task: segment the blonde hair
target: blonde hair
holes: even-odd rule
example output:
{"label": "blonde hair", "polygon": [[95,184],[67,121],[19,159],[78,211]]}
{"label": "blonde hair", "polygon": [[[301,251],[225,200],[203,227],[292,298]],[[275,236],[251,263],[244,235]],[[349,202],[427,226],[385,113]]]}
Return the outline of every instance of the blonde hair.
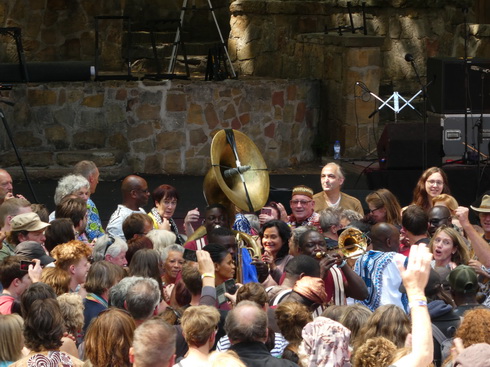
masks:
{"label": "blonde hair", "polygon": [[304,326],[313,320],[312,314],[305,305],[292,301],[287,301],[278,305],[275,311],[277,324],[282,334],[290,344],[299,345],[302,339],[302,330]]}
{"label": "blonde hair", "polygon": [[41,281],[46,284],[51,286],[55,292],[57,296],[59,296],[70,291],[70,285],[71,277],[68,271],[57,267],[45,267],[42,272]]}
{"label": "blonde hair", "polygon": [[218,352],[216,351],[210,354],[209,360],[211,367],[247,367],[239,358],[236,352],[228,350],[224,352]]}
{"label": "blonde hair", "polygon": [[401,207],[396,197],[389,190],[382,188],[371,193],[367,195],[365,201],[369,204],[371,204],[377,208],[385,208],[386,212],[386,218],[385,222],[390,224],[397,225],[401,225]]}
{"label": "blonde hair", "polygon": [[452,215],[454,215],[456,210],[459,206],[459,205],[455,198],[452,196],[448,194],[441,194],[432,198],[432,202],[433,206],[441,205],[436,203],[441,202],[442,202],[444,207],[445,206],[450,210]]}
{"label": "blonde hair", "polygon": [[57,299],[60,306],[61,312],[63,316],[66,331],[74,335],[82,329],[84,322],[84,310],[83,301],[81,297],[76,293],[65,293],[65,294],[58,296]]}
{"label": "blonde hair", "polygon": [[390,304],[381,306],[376,309],[369,318],[364,326],[360,330],[357,337],[353,343],[354,349],[356,349],[362,345],[367,339],[379,336],[382,336],[391,341],[399,348],[404,346],[405,340],[410,331],[411,324],[409,319],[405,312],[398,306]]}
{"label": "blonde hair", "polygon": [[221,316],[215,307],[200,305],[202,306],[192,306],[186,309],[181,319],[182,330],[186,342],[191,346],[199,347],[205,344],[217,326]]}
{"label": "blonde hair", "polygon": [[367,307],[363,305],[359,304],[353,304],[345,307],[343,312],[338,321],[343,325],[348,328],[351,332],[351,341],[355,340],[358,335],[360,330],[367,322],[372,313],[372,311]]}
{"label": "blonde hair", "polygon": [[92,252],[91,248],[83,242],[75,240],[62,244],[56,246],[51,252],[51,256],[56,259],[56,266],[60,268],[68,271],[69,267],[76,264],[84,257],[88,258]]}
{"label": "blonde hair", "polygon": [[22,349],[24,345],[23,338],[23,319],[18,314],[0,315],[0,361],[16,361],[22,357]]}
{"label": "blonde hair", "polygon": [[467,265],[470,259],[470,253],[468,249],[465,241],[463,237],[453,228],[443,225],[437,229],[432,238],[429,244],[429,249],[432,254],[433,251],[435,238],[442,232],[449,236],[453,243],[453,247],[456,247],[456,252],[451,256],[451,260],[458,265]]}
{"label": "blonde hair", "polygon": [[397,348],[393,342],[383,337],[375,337],[369,339],[357,349],[352,359],[353,365],[355,367],[388,367],[392,362]]}

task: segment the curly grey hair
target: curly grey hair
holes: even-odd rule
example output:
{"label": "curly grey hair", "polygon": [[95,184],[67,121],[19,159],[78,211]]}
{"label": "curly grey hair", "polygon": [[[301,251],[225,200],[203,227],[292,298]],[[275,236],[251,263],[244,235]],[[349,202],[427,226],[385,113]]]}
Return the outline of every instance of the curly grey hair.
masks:
{"label": "curly grey hair", "polygon": [[168,246],[158,251],[160,255],[162,263],[164,264],[165,263],[169,253],[170,252],[174,251],[183,253],[184,251],[184,247],[180,245],[176,244],[174,244],[169,246]]}
{"label": "curly grey hair", "polygon": [[92,254],[95,262],[104,260],[106,253],[113,257],[117,257],[121,252],[128,252],[128,247],[127,243],[118,237],[114,237],[106,234],[97,239]]}
{"label": "curly grey hair", "polygon": [[71,194],[84,187],[90,190],[90,184],[87,179],[80,175],[71,174],[61,178],[58,182],[55,192],[54,197],[54,201],[55,205],[58,205],[64,197]]}
{"label": "curly grey hair", "polygon": [[174,244],[176,240],[176,235],[172,232],[167,230],[159,229],[152,229],[146,236],[152,241],[154,249],[161,253],[163,249]]}

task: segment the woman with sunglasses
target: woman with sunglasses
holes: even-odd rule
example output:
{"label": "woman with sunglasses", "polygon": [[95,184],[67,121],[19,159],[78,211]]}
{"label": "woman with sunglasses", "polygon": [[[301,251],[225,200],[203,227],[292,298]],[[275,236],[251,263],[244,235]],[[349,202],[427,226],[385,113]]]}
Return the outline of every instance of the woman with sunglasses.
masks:
{"label": "woman with sunglasses", "polygon": [[447,177],[444,171],[437,167],[432,167],[423,172],[423,173],[419,179],[413,193],[413,199],[412,204],[415,204],[421,207],[427,212],[433,205],[431,199],[443,193],[446,194],[450,194]]}
{"label": "woman with sunglasses", "polygon": [[127,266],[128,262],[126,256],[128,249],[128,244],[124,241],[118,237],[115,237],[111,235],[105,234],[97,239],[94,247],[93,254],[94,260],[95,262],[105,260],[116,265],[123,267]]}
{"label": "woman with sunglasses", "polygon": [[[179,233],[179,230],[173,218],[179,198],[178,192],[173,186],[164,184],[157,187],[152,193],[152,197],[155,207],[151,209],[149,215],[153,221],[155,229],[163,229],[171,231],[176,235],[176,241],[175,243],[183,246],[187,240]],[[184,227],[186,236],[190,236],[194,231],[193,224],[198,222],[200,214],[197,208],[196,208],[189,211],[184,219]]]}
{"label": "woman with sunglasses", "polygon": [[401,207],[397,199],[389,190],[383,188],[375,191],[367,195],[365,200],[368,205],[370,214],[368,215],[374,223],[379,223],[384,222],[400,227],[401,225]]}

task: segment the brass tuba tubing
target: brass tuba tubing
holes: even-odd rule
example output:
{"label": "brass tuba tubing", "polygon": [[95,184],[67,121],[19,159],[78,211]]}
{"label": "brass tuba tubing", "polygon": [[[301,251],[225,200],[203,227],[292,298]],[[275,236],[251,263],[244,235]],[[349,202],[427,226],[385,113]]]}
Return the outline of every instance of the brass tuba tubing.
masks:
{"label": "brass tuba tubing", "polygon": [[358,257],[365,253],[368,245],[366,237],[363,232],[356,228],[351,227],[344,230],[339,237],[338,241],[339,249],[342,253],[346,259]]}

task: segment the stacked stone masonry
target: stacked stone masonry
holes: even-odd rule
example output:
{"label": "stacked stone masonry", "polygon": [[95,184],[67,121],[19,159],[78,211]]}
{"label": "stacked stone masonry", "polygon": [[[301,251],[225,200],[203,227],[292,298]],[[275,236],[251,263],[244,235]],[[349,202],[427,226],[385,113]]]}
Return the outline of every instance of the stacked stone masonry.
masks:
{"label": "stacked stone masonry", "polygon": [[[5,96],[17,102],[14,107],[5,107],[4,111],[12,130],[15,141],[27,166],[41,168],[62,169],[81,159],[94,159],[101,167],[128,166],[132,172],[180,174],[204,174],[210,167],[210,144],[214,133],[220,129],[229,128],[237,129],[249,136],[261,151],[270,169],[298,164],[314,159],[311,145],[318,128],[319,112],[319,82],[311,80],[261,80],[229,80],[222,82],[173,81],[157,82],[120,82],[114,81],[61,84],[17,85]],[[18,165],[7,136],[2,133],[0,143],[2,167],[9,167]]]}

